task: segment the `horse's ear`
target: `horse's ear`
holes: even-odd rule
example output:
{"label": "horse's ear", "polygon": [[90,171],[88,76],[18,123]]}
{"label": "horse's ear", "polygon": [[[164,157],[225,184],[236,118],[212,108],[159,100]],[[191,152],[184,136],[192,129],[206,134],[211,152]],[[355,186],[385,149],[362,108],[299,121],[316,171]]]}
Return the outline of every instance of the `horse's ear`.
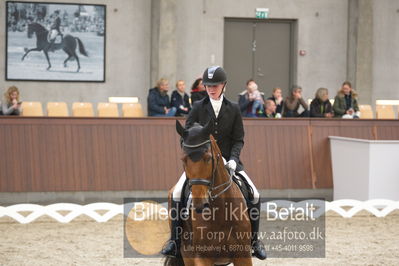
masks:
{"label": "horse's ear", "polygon": [[214,155],[219,154],[221,153],[219,148],[213,135],[211,133],[210,138],[212,149],[212,150],[214,153]]}
{"label": "horse's ear", "polygon": [[176,130],[178,134],[182,137],[183,137],[185,130],[181,124],[177,119],[176,121]]}
{"label": "horse's ear", "polygon": [[212,134],[211,133],[210,138],[211,142],[214,143],[216,141]]}

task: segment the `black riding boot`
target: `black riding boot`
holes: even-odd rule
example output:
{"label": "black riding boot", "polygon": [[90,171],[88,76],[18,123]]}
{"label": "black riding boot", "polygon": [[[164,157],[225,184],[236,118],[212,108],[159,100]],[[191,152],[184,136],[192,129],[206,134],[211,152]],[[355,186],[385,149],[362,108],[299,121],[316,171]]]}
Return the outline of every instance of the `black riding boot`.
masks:
{"label": "black riding boot", "polygon": [[179,234],[181,231],[180,207],[181,202],[177,202],[173,200],[171,202],[171,209],[172,207],[171,214],[172,219],[171,222],[171,237],[168,241],[164,246],[161,252],[164,256],[175,257],[177,257],[180,252],[180,241]]}
{"label": "black riding boot", "polygon": [[[261,260],[263,260],[267,258],[267,256],[265,248],[263,243],[258,238],[259,227],[260,219],[260,204],[261,206],[260,199],[257,204],[251,204],[249,210],[252,215],[250,214],[251,221],[252,235],[251,243],[253,251],[252,255],[256,257]],[[256,214],[258,215],[253,215]]]}

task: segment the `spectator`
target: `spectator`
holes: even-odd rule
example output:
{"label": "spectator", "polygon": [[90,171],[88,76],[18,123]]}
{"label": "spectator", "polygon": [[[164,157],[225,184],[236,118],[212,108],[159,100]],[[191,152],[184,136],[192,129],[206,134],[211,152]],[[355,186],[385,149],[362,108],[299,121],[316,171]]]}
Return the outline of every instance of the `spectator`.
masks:
{"label": "spectator", "polygon": [[[287,97],[284,103],[284,117],[309,117],[308,107],[307,103],[303,100],[302,95],[302,88],[299,86],[293,86],[291,91],[291,95]],[[300,107],[301,105],[305,110],[301,113],[298,112]]]}
{"label": "spectator", "polygon": [[359,118],[360,116],[359,108],[357,100],[358,96],[357,92],[356,91],[352,89],[352,85],[349,81],[345,81],[337,95],[336,95],[333,107],[334,113],[336,117],[349,118]]}
{"label": "spectator", "polygon": [[277,107],[274,101],[270,99],[267,99],[265,103],[265,117],[268,118],[281,118],[281,115],[277,113],[276,112]]}
{"label": "spectator", "polygon": [[251,79],[247,81],[246,86],[246,90],[243,91],[239,96],[239,104],[242,116],[245,117],[252,117],[263,116],[264,110],[263,105],[264,107],[264,98],[263,93],[259,92],[258,87],[255,81]]}
{"label": "spectator", "polygon": [[324,117],[329,118],[333,117],[332,105],[331,104],[329,100],[328,90],[325,88],[319,88],[316,93],[314,98],[311,103],[310,108],[310,116],[313,117]]}
{"label": "spectator", "polygon": [[258,85],[254,82],[251,82],[249,86],[249,89],[250,91],[248,95],[249,100],[253,102],[251,110],[251,116],[255,118],[258,111],[259,109],[261,114],[264,112],[264,100],[262,95],[259,91],[258,89]]}
{"label": "spectator", "polygon": [[168,80],[163,78],[161,78],[157,83],[156,87],[149,90],[148,101],[148,115],[151,116],[174,116],[176,113],[176,109],[175,107],[171,107],[170,104],[169,97],[167,93],[169,88]]}
{"label": "spectator", "polygon": [[282,92],[281,88],[277,87],[273,89],[273,93],[272,97],[268,98],[268,100],[272,100],[275,103],[276,107],[276,113],[280,114],[280,116],[283,112],[284,100],[283,102]]}
{"label": "spectator", "polygon": [[4,101],[2,104],[2,109],[3,115],[20,115],[22,110],[21,105],[22,103],[19,98],[20,94],[18,88],[15,86],[10,86],[4,95]]}
{"label": "spectator", "polygon": [[191,109],[189,101],[189,97],[185,92],[185,83],[183,80],[179,80],[176,84],[176,90],[174,90],[171,96],[171,106],[175,107],[177,111],[176,112],[176,116],[183,116],[188,114]]}
{"label": "spectator", "polygon": [[202,83],[202,78],[197,78],[192,85],[191,92],[191,104],[193,105],[196,101],[200,101],[201,100],[207,96],[207,93]]}

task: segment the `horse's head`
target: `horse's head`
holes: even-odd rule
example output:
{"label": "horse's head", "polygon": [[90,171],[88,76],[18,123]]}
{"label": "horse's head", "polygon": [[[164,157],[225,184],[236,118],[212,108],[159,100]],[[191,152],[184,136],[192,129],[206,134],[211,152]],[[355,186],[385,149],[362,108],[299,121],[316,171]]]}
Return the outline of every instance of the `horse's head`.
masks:
{"label": "horse's head", "polygon": [[203,209],[209,207],[209,192],[213,185],[216,168],[216,164],[214,151],[212,148],[212,141],[216,142],[210,134],[212,123],[210,122],[206,125],[204,127],[198,124],[194,124],[194,126],[187,130],[184,129],[180,123],[176,120],[176,129],[183,140],[182,146],[183,150],[183,157],[182,159],[185,172],[188,179],[193,201],[193,206],[197,213],[201,213]]}

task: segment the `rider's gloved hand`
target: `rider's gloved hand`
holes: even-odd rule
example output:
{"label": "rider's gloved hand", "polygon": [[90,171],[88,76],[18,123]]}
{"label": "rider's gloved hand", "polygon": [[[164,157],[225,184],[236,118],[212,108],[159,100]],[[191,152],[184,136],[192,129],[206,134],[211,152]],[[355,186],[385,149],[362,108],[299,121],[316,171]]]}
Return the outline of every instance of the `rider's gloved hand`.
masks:
{"label": "rider's gloved hand", "polygon": [[233,160],[229,160],[226,164],[227,168],[232,169],[230,170],[235,171],[237,166],[237,163]]}

